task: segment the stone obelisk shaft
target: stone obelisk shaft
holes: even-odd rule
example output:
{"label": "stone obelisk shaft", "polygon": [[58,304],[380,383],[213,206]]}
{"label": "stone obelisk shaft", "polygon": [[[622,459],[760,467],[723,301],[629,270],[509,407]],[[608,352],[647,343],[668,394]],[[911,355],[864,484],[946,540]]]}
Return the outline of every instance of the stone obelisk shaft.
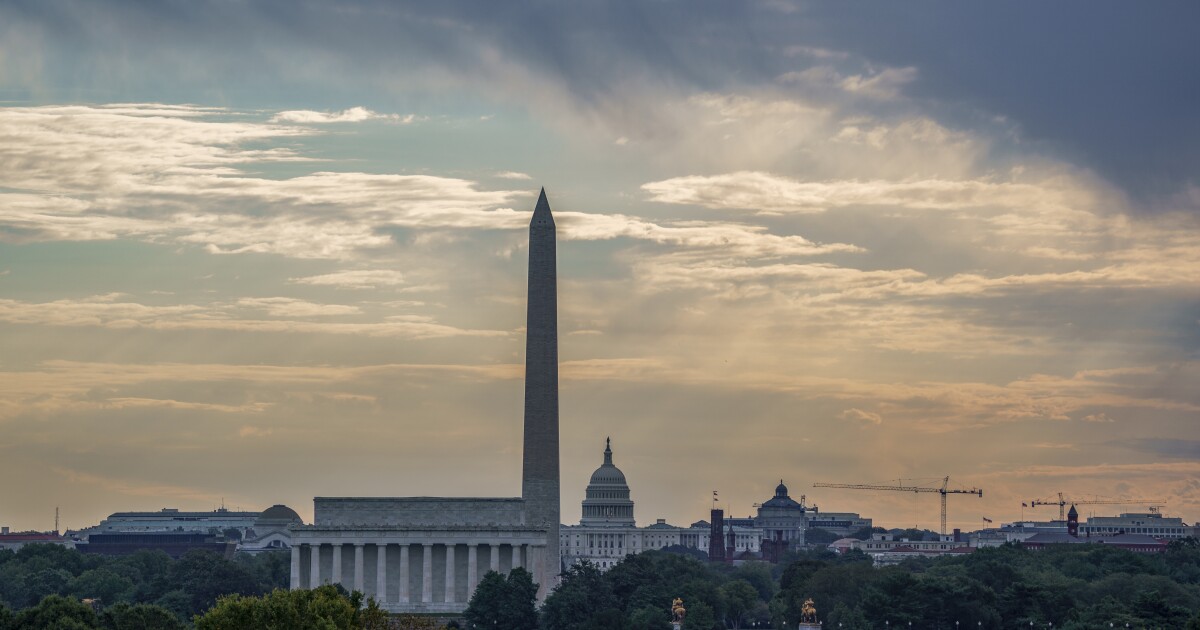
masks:
{"label": "stone obelisk shaft", "polygon": [[560,512],[557,318],[556,267],[556,231],[554,221],[543,189],[536,204],[529,231],[528,295],[522,493],[526,505],[527,525],[547,529],[548,535],[539,600],[555,586],[560,564],[559,535]]}

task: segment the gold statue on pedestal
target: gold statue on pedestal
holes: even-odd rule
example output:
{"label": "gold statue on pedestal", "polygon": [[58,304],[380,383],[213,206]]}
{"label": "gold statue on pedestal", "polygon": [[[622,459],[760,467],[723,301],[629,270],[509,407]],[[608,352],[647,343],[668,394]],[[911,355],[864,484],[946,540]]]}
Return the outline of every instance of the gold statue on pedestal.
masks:
{"label": "gold statue on pedestal", "polygon": [[674,598],[672,603],[671,610],[673,618],[672,621],[675,623],[682,623],[686,615],[686,610],[683,604],[683,600],[680,598]]}
{"label": "gold statue on pedestal", "polygon": [[814,624],[817,623],[816,611],[812,597],[805,600],[802,606],[801,615],[801,623],[810,623]]}

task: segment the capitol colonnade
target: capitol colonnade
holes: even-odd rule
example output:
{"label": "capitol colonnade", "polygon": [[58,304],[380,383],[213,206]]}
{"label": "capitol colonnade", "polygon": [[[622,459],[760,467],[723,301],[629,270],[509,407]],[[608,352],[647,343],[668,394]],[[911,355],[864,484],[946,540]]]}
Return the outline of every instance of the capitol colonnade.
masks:
{"label": "capitol colonnade", "polygon": [[387,611],[455,613],[463,610],[483,575],[490,570],[504,574],[519,566],[533,570],[535,583],[542,583],[548,576],[538,575],[545,551],[545,531],[531,529],[526,535],[509,529],[500,536],[494,531],[432,531],[400,533],[393,529],[378,532],[376,536],[362,529],[344,532],[332,529],[321,532],[307,527],[305,541],[291,549],[291,584],[294,589],[309,588],[326,584],[340,584],[348,590],[357,590],[374,599]]}

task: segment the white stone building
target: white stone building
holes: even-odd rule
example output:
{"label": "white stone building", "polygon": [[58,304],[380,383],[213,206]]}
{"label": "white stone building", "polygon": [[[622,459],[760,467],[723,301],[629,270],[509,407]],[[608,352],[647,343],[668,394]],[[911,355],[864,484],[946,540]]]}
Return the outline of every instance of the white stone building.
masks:
{"label": "white stone building", "polygon": [[848,548],[860,550],[872,557],[875,564],[879,566],[897,563],[907,558],[931,557],[972,553],[975,549],[964,542],[955,540],[954,535],[941,535],[935,540],[912,541],[906,538],[899,538],[892,534],[873,534],[871,538],[863,541],[855,540],[849,543]]}
{"label": "white stone building", "polygon": [[164,508],[158,511],[148,512],[117,512],[104,519],[98,525],[78,531],[83,535],[94,533],[127,533],[179,531],[203,533],[222,532],[228,529],[234,529],[244,536],[245,532],[251,528],[260,515],[258,511],[233,511],[223,508],[205,512],[183,511],[173,508]]}
{"label": "white stone building", "polygon": [[873,527],[873,519],[864,517],[857,513],[820,512],[814,509],[807,516],[807,527],[811,529],[821,529],[839,535],[848,536],[866,528]]}
{"label": "white stone building", "polygon": [[1129,534],[1144,534],[1160,540],[1180,539],[1193,535],[1192,529],[1178,517],[1164,517],[1160,512],[1148,512],[1146,513],[1124,513],[1117,516],[1092,516],[1079,525],[1078,535],[1082,537],[1093,536],[1109,536],[1122,533]]}
{"label": "white stone building", "polygon": [[284,505],[277,504],[263,511],[255,521],[252,527],[246,531],[242,540],[238,546],[238,550],[252,554],[256,554],[268,551],[281,551],[291,549],[291,536],[290,527],[303,524],[301,517],[292,509]]}

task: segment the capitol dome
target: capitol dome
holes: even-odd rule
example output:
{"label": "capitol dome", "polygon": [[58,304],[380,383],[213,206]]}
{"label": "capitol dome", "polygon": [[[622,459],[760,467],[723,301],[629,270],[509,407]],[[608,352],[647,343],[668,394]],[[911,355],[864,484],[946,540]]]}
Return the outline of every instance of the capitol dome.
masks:
{"label": "capitol dome", "polygon": [[607,439],[603,464],[591,475],[582,506],[581,525],[618,526],[635,526],[633,503],[630,498],[630,492],[624,473],[612,463],[611,441]]}

